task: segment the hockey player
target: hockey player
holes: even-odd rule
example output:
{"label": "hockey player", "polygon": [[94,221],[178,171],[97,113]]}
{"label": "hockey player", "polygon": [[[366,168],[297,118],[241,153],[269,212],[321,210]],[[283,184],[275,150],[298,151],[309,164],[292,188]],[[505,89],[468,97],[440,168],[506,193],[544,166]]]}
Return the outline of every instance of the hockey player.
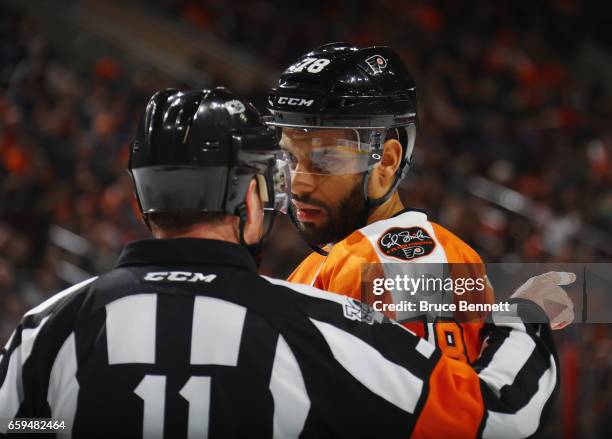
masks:
{"label": "hockey player", "polygon": [[[457,269],[470,277],[485,277],[481,259],[471,247],[445,228],[431,221],[423,211],[405,208],[396,189],[408,170],[415,141],[417,125],[417,101],[414,81],[397,54],[389,47],[372,47],[360,49],[344,43],[331,43],[307,53],[286,69],[269,97],[270,123],[281,131],[281,145],[290,158],[292,181],[292,218],[304,240],[315,250],[291,274],[289,281],[310,285],[372,303],[372,298],[365,286],[375,277],[387,275],[378,264],[406,263],[465,264]],[[482,324],[481,315],[463,314],[432,321],[430,316],[411,313],[406,324],[411,330],[435,343],[448,355],[464,361],[474,361],[480,351],[482,339],[479,334]],[[484,291],[462,297],[475,303],[493,303],[493,290],[487,281]],[[385,301],[392,301],[391,292],[387,292]],[[400,271],[418,267],[396,267]],[[393,271],[393,266],[386,266],[385,271]]]}

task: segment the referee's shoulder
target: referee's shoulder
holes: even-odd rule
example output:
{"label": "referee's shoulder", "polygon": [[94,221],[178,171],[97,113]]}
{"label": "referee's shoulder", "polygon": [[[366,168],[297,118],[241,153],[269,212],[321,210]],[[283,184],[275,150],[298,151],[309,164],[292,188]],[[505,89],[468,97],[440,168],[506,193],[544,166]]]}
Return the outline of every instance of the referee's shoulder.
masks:
{"label": "referee's shoulder", "polygon": [[317,301],[335,303],[342,305],[346,302],[346,297],[338,294],[325,291],[309,285],[291,282],[285,280],[264,276],[260,276],[270,283],[279,287],[294,298]]}
{"label": "referee's shoulder", "polygon": [[67,303],[71,301],[80,295],[86,293],[94,282],[99,279],[99,276],[94,276],[69,287],[53,295],[35,307],[31,309],[24,314],[24,320],[29,319],[38,320],[58,311],[60,309]]}
{"label": "referee's shoulder", "polygon": [[24,314],[24,319],[32,319],[39,320],[50,315],[59,313],[66,308],[73,308],[72,304],[76,301],[82,302],[94,292],[100,293],[103,291],[112,294],[111,292],[125,291],[129,286],[133,286],[139,282],[137,280],[129,270],[119,268],[111,270],[105,273],[88,278],[69,287],[53,295],[35,307],[31,309]]}

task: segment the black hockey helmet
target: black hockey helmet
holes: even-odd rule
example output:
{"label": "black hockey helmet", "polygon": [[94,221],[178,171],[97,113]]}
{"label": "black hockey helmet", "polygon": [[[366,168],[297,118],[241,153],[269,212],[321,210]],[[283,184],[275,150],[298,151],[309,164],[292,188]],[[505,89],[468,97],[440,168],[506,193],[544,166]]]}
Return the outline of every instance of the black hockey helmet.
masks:
{"label": "black hockey helmet", "polygon": [[[359,49],[346,43],[330,43],[304,55],[286,69],[280,78],[278,86],[271,91],[268,101],[268,108],[272,114],[267,123],[273,126],[307,131],[329,128],[352,130],[351,139],[341,139],[342,146],[351,145],[363,154],[355,166],[326,166],[331,160],[323,161],[317,158],[317,163],[324,173],[364,173],[363,189],[366,206],[371,207],[382,203],[390,197],[407,171],[415,141],[417,116],[416,87],[411,75],[397,54],[390,47],[371,47]],[[394,135],[403,146],[403,157],[393,185],[386,195],[377,199],[368,199],[367,188],[371,168],[382,158],[383,144],[389,134]]]}
{"label": "black hockey helmet", "polygon": [[264,124],[258,111],[250,104],[242,101],[226,88],[218,87],[212,90],[186,91],[171,89],[158,92],[152,96],[143,114],[130,150],[128,170],[132,177],[139,206],[145,220],[148,214],[155,212],[177,213],[182,212],[216,212],[239,216],[242,224],[246,219],[245,198],[250,180],[255,176],[258,180],[263,202],[267,210],[286,211],[290,194],[288,169],[283,161],[275,131]]}

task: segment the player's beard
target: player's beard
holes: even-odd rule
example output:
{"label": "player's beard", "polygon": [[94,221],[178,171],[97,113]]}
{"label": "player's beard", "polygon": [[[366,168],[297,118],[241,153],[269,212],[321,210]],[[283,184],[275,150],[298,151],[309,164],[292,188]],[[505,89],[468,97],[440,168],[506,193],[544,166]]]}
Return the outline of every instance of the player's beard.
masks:
{"label": "player's beard", "polygon": [[323,246],[329,243],[335,243],[340,241],[349,235],[354,231],[365,226],[367,223],[368,212],[365,207],[365,202],[361,187],[361,183],[357,183],[342,201],[335,207],[330,206],[320,201],[312,199],[308,197],[298,197],[294,195],[295,200],[319,207],[325,211],[327,219],[323,224],[317,225],[309,222],[305,223],[297,221],[298,227],[298,231],[304,240],[310,244]]}

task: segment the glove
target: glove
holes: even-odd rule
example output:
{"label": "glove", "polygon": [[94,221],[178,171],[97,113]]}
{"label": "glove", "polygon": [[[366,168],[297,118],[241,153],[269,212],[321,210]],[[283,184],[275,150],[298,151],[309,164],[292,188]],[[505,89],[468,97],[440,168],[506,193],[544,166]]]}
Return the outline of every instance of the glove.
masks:
{"label": "glove", "polygon": [[568,285],[572,283],[576,280],[576,275],[571,272],[549,272],[528,279],[524,284],[515,291],[511,297],[530,300],[539,305],[547,315],[550,321],[551,329],[556,330],[561,329],[570,324],[574,319],[574,304],[566,292],[560,285]]}

